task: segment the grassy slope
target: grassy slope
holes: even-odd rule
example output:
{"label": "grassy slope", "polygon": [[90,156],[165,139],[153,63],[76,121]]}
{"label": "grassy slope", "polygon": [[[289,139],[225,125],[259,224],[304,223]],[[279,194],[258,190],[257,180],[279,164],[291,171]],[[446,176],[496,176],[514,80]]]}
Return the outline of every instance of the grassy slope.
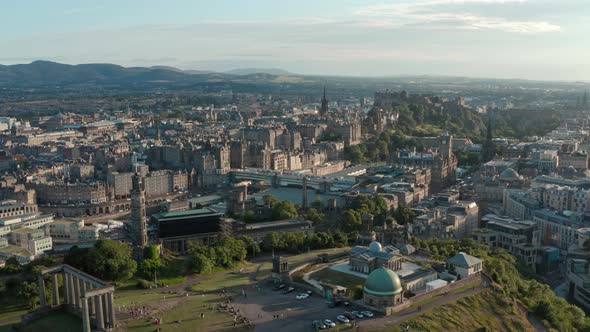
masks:
{"label": "grassy slope", "polygon": [[[524,331],[536,331],[533,327],[527,320],[525,315],[521,313],[516,305],[509,300],[504,299],[501,295],[496,294],[493,290],[488,289],[478,294],[472,295],[440,307],[427,311],[421,315],[403,322],[393,327],[386,328],[386,331],[403,331],[403,328],[409,325],[411,331]],[[487,330],[483,329],[485,326]]]}

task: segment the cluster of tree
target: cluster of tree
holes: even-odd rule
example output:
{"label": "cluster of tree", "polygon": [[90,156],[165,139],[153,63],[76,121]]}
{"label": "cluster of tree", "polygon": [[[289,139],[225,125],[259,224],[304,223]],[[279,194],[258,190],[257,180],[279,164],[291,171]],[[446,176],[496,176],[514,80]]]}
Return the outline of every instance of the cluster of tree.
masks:
{"label": "cluster of tree", "polygon": [[388,206],[382,196],[376,196],[372,198],[366,195],[361,194],[354,198],[342,215],[341,224],[341,230],[348,232],[361,231],[364,222],[364,218],[372,218],[374,224],[382,223],[385,221],[388,215]]}
{"label": "cluster of tree", "polygon": [[158,246],[152,245],[144,248],[143,257],[141,261],[139,262],[137,272],[138,270],[139,274],[151,280],[158,272],[164,265],[160,257]]}
{"label": "cluster of tree", "polygon": [[101,279],[109,281],[122,281],[130,279],[135,273],[137,269],[137,264],[132,255],[132,250],[130,246],[121,242],[110,240],[98,240],[93,248],[86,249],[75,246],[71,248],[64,258],[64,263],[68,264],[94,276]]}
{"label": "cluster of tree", "polygon": [[560,331],[590,331],[590,320],[580,308],[557,296],[549,286],[536,280],[528,278],[531,274],[524,264],[506,251],[498,248],[489,248],[470,239],[460,241],[436,239],[422,240],[416,239],[414,244],[417,248],[431,252],[436,259],[443,260],[460,252],[464,252],[484,260],[484,270],[494,281],[500,285],[505,297],[518,299],[528,310],[543,320],[543,324],[548,327]]}
{"label": "cluster of tree", "polygon": [[326,130],[320,138],[319,141],[332,142],[342,141],[342,135],[338,134],[335,132],[331,130]]}
{"label": "cluster of tree", "polygon": [[310,233],[302,232],[295,232],[285,233],[271,232],[266,235],[261,244],[261,249],[267,252],[276,251],[283,251],[295,254],[311,250],[339,247],[348,245],[349,240],[349,236],[342,232],[329,233],[323,232]]}
{"label": "cluster of tree", "polygon": [[516,138],[520,139],[529,136],[539,136],[544,135],[558,127],[561,122],[560,113],[552,110],[520,110],[513,109],[505,111],[498,111],[494,112],[493,127],[494,136],[498,137]]}
{"label": "cluster of tree", "polygon": [[229,236],[231,237],[226,237],[214,245],[204,246],[206,245],[194,245],[190,247],[189,252],[191,259],[192,270],[199,273],[208,273],[212,271],[214,267],[232,268],[237,263],[246,259],[247,255],[247,247],[254,241],[242,238],[236,238]]}
{"label": "cluster of tree", "polygon": [[[55,264],[55,260],[49,257],[41,257],[25,265],[20,265],[15,258],[9,258],[6,262],[5,266],[1,271],[5,277],[2,280],[3,285],[0,296],[7,298],[14,299],[14,304],[21,303],[27,308],[35,308],[39,301],[39,287],[37,277],[41,271]],[[50,304],[52,297],[52,292],[51,292],[53,280],[48,274],[45,279],[46,293],[47,300]],[[61,276],[58,276],[58,282],[62,284]]]}
{"label": "cluster of tree", "polygon": [[356,145],[346,148],[345,152],[348,158],[354,163],[386,161],[400,148],[409,148],[417,145],[415,140],[405,135],[400,131],[387,130],[383,132],[375,139]]}
{"label": "cluster of tree", "polygon": [[407,135],[416,136],[429,136],[436,135],[445,130],[462,137],[467,137],[479,140],[482,136],[485,126],[484,121],[480,114],[474,112],[468,109],[460,109],[451,111],[425,107],[422,105],[409,104],[411,105],[402,105],[395,107],[394,111],[399,113],[399,120],[397,124],[397,128]]}
{"label": "cluster of tree", "polygon": [[402,225],[414,223],[413,222],[416,216],[416,214],[410,207],[406,206],[401,206],[393,212],[393,217],[398,224]]}
{"label": "cluster of tree", "polygon": [[257,215],[252,211],[248,211],[241,215],[235,216],[237,218],[249,222],[274,221],[281,220],[294,219],[300,216],[297,207],[291,202],[286,200],[280,201],[270,195],[265,195],[263,198],[266,207],[270,208],[270,213],[265,215]]}

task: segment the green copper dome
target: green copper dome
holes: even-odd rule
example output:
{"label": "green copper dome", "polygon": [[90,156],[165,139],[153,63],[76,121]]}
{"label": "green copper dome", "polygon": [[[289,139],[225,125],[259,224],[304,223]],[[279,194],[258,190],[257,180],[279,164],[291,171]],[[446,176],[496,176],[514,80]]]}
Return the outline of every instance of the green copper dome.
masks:
{"label": "green copper dome", "polygon": [[365,282],[364,291],[369,294],[373,295],[382,296],[388,296],[402,293],[402,286],[401,282],[399,278],[395,272],[389,269],[383,267],[373,271],[368,277]]}

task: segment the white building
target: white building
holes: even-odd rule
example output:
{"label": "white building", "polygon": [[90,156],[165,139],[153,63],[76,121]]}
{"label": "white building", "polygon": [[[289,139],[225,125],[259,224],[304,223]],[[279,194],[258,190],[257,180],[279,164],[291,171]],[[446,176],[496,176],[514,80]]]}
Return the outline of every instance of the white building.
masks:
{"label": "white building", "polygon": [[446,262],[450,270],[454,269],[459,279],[464,279],[481,272],[483,269],[483,260],[469,255],[463,252],[459,252],[458,254],[446,260]]}

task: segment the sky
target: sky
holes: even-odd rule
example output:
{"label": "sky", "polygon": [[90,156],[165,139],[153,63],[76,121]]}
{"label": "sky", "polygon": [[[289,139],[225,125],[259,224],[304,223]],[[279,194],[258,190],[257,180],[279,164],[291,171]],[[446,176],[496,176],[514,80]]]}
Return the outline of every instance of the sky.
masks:
{"label": "sky", "polygon": [[238,68],[280,68],[300,74],[364,76],[417,75],[444,75],[478,77],[554,80],[590,80],[590,0],[262,0],[39,0],[0,0],[0,64],[28,63],[37,60],[47,60],[71,64],[88,63],[114,63],[126,66],[173,66],[184,69],[223,71]]}

